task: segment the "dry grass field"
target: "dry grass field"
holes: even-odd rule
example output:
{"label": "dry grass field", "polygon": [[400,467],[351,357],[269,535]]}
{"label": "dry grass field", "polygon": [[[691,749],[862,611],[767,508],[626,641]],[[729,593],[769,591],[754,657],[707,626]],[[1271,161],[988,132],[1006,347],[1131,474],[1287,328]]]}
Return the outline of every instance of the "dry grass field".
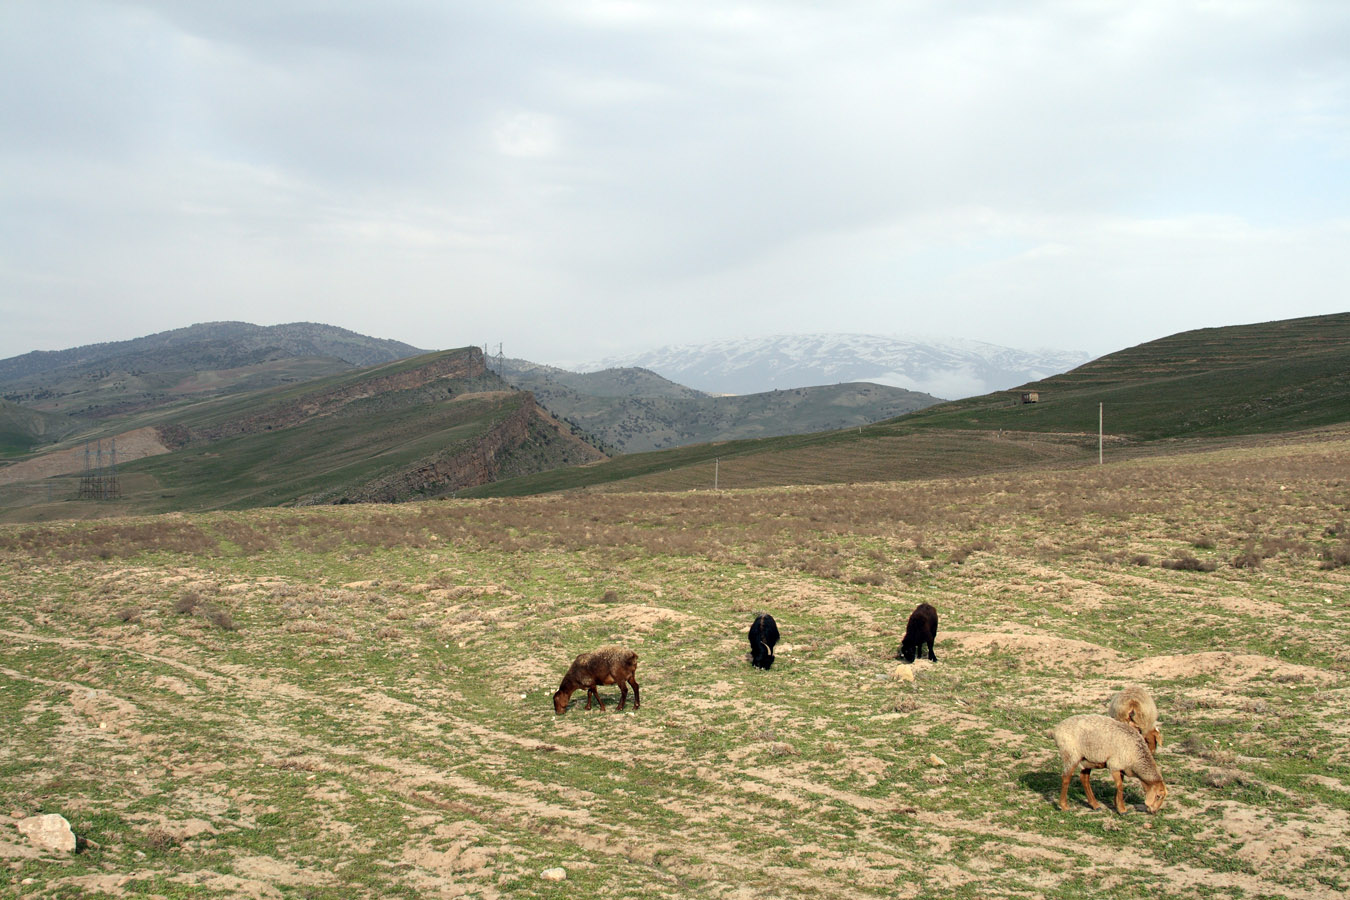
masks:
{"label": "dry grass field", "polygon": [[[522,499],[218,513],[0,528],[0,896],[66,898],[635,897],[1326,898],[1350,889],[1350,430],[1201,453],[972,478],[719,492],[577,493]],[[1156,817],[1145,814],[1137,780],[1126,791],[1131,813],[1088,809],[1075,782],[1067,813],[1056,808],[1060,776],[1049,729],[1068,714],[1104,711],[1109,694],[1129,681],[1149,685],[1160,706],[1168,800]],[[605,643],[626,643],[640,654],[641,709],[552,713],[551,695],[574,655]],[[904,667],[894,658],[909,611],[923,600],[939,609],[938,660]],[[37,854],[15,829],[21,816],[61,812],[82,841],[70,857]],[[773,612],[784,634],[771,672],[750,667],[745,632],[758,610]],[[540,878],[561,865],[565,882]]]}

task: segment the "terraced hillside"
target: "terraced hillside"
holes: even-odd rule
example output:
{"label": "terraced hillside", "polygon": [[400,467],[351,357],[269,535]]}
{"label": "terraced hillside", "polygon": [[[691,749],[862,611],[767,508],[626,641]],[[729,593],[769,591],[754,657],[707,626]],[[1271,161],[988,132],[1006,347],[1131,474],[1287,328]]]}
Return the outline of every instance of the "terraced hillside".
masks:
{"label": "terraced hillside", "polygon": [[[1097,466],[896,483],[673,494],[565,494],[508,500],[250,510],[0,529],[0,897],[501,898],[1098,898],[1323,900],[1350,892],[1350,767],[1345,724],[1350,718],[1350,517],[1345,490],[1350,430],[1306,438]],[[1158,815],[1145,814],[1138,782],[1129,779],[1126,814],[1089,809],[1075,781],[1067,812],[1057,808],[1061,772],[1049,730],[1065,716],[1100,711],[1125,682],[1146,683],[1158,700],[1164,738],[1157,758],[1170,792]],[[573,655],[612,642],[636,649],[642,708],[584,710],[581,696],[559,717],[550,699]],[[895,660],[907,614],[921,601],[938,608],[937,663]],[[64,815],[83,844],[73,856],[38,852],[19,832],[18,822],[42,812]],[[758,610],[773,612],[783,633],[771,671],[751,667],[745,630]],[[1110,777],[1097,773],[1097,796],[1110,795]]]}

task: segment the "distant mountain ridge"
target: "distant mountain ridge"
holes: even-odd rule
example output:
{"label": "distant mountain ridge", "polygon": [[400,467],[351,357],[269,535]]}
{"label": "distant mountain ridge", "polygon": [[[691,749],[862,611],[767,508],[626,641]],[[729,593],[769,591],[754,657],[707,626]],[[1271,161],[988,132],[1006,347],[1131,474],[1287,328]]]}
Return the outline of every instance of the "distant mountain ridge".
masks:
{"label": "distant mountain ridge", "polygon": [[533,392],[543,406],[596,438],[603,446],[625,454],[718,441],[788,435],[864,425],[910,412],[940,402],[936,397],[891,386],[864,383],[831,384],[732,396],[714,396],[683,386],[643,368],[618,368],[583,374],[515,359],[501,361],[501,376],[518,388]]}
{"label": "distant mountain ridge", "polygon": [[[296,383],[424,354],[422,350],[401,342],[370,337],[329,325],[302,322],[264,327],[242,322],[203,323],[124,341],[88,345],[57,351],[37,351],[0,361],[0,397],[34,410],[52,413],[70,421],[70,428],[47,428],[48,436],[81,428],[88,423],[206,397]],[[44,442],[42,435],[33,431],[27,444],[34,447]],[[10,442],[22,448],[22,439]]]}
{"label": "distant mountain ridge", "polygon": [[124,367],[133,366],[146,371],[186,368],[191,370],[235,368],[255,364],[269,358],[294,357],[327,357],[339,359],[353,367],[363,367],[428,352],[398,341],[374,338],[333,326],[306,322],[267,326],[230,321],[197,324],[124,341],[93,344],[57,351],[35,351],[0,361],[0,383],[73,367],[84,366],[115,359]]}
{"label": "distant mountain ridge", "polygon": [[1079,351],[1044,350],[1026,351],[974,341],[949,338],[918,338],[857,334],[806,334],[723,340],[704,344],[672,346],[577,366],[582,371],[628,367],[646,368],[672,380],[706,392],[744,394],[846,382],[870,382],[951,399],[980,395],[1046,378],[1087,362],[1092,356]]}

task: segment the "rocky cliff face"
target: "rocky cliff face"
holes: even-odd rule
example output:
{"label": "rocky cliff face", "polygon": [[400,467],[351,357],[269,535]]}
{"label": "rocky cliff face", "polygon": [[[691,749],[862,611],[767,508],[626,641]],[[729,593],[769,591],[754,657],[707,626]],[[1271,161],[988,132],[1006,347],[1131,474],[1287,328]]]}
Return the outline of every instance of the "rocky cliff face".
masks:
{"label": "rocky cliff face", "polygon": [[486,433],[473,447],[451,455],[427,460],[410,469],[392,474],[355,491],[348,491],[342,499],[348,502],[394,502],[441,494],[494,481],[500,476],[502,457],[527,440],[530,432],[530,422],[538,413],[533,394],[521,393],[519,407]]}

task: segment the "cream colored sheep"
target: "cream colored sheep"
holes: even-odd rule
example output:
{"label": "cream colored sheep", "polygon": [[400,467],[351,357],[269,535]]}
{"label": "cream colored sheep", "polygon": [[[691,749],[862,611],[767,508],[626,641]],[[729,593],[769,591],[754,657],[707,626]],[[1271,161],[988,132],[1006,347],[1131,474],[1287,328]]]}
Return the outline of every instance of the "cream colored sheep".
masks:
{"label": "cream colored sheep", "polygon": [[1142,735],[1132,726],[1104,715],[1077,715],[1064,720],[1054,729],[1054,738],[1059,749],[1062,765],[1062,785],[1059,805],[1062,811],[1068,809],[1068,787],[1074,772],[1082,767],[1081,780],[1089,804],[1094,810],[1100,806],[1091,789],[1089,772],[1095,768],[1106,768],[1112,773],[1116,786],[1116,811],[1123,814],[1128,811],[1123,801],[1123,775],[1139,777],[1145,789],[1145,806],[1150,813],[1157,813],[1167,793],[1160,770]]}
{"label": "cream colored sheep", "polygon": [[1117,720],[1133,726],[1138,729],[1145,739],[1151,752],[1155,754],[1161,743],[1161,735],[1158,726],[1158,714],[1155,702],[1147,688],[1141,685],[1132,684],[1127,686],[1113,696],[1109,702],[1107,715]]}

